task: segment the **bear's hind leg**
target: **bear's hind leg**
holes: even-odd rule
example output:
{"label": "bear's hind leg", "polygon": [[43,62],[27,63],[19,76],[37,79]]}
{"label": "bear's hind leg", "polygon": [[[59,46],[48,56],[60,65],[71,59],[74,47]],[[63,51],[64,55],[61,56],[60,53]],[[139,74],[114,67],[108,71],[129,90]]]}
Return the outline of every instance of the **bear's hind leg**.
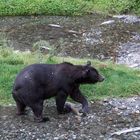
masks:
{"label": "bear's hind leg", "polygon": [[21,91],[16,91],[18,90],[14,91],[13,90],[12,94],[15,101],[16,102],[17,110],[16,114],[19,115],[25,115],[25,110],[26,106],[23,101],[22,98],[22,96],[19,96],[23,94],[19,92]]}
{"label": "bear's hind leg", "polygon": [[43,100],[42,102],[38,102],[31,105],[33,106],[30,106],[34,114],[34,120],[37,122],[44,122],[49,121],[49,118],[45,117],[44,118],[42,114],[43,110]]}

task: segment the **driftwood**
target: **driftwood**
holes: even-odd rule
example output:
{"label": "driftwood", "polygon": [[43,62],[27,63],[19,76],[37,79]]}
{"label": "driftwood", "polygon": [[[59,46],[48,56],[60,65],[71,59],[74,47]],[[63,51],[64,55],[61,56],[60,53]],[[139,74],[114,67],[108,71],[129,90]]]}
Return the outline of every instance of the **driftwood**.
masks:
{"label": "driftwood", "polygon": [[140,131],[140,127],[133,127],[135,128],[131,128],[123,130],[118,131],[111,134],[111,136],[124,134],[127,133],[133,132]]}
{"label": "driftwood", "polygon": [[76,115],[78,116],[82,116],[82,113],[80,113],[78,107],[77,108],[75,104],[70,102],[66,102],[65,104],[70,107],[71,111]]}

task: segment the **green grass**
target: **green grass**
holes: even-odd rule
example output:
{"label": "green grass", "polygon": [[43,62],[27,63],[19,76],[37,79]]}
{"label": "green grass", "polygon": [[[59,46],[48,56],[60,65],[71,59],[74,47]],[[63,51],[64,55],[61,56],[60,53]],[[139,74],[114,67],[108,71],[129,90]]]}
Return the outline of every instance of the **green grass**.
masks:
{"label": "green grass", "polygon": [[[83,85],[82,84],[81,89],[85,96],[86,95],[89,100],[93,100],[105,98],[110,97],[127,97],[133,95],[139,94],[140,92],[140,70],[136,69],[131,69],[124,66],[112,64],[111,62],[100,62],[96,60],[90,60],[92,61],[92,65],[96,67],[106,78],[104,82],[93,85]],[[43,63],[59,63],[65,61],[71,62],[75,64],[85,64],[87,60],[88,59],[76,59],[72,58],[52,57],[50,58],[49,56],[36,53],[32,53],[22,52],[15,53],[12,49],[1,46],[0,49],[0,104],[9,104],[14,103],[14,100],[13,100],[11,95],[12,87],[14,80],[17,74],[21,69],[30,64],[37,63],[40,61]],[[40,55],[41,55],[41,59],[40,60]]]}
{"label": "green grass", "polygon": [[140,1],[138,0],[94,0],[94,9],[98,11],[98,10],[104,12],[113,14],[117,14],[130,13],[134,13],[140,15]]}
{"label": "green grass", "polygon": [[125,13],[130,12],[138,14],[140,14],[140,1],[138,0],[0,0],[0,16],[13,15],[38,15],[42,14],[49,15],[70,15],[68,16],[75,15],[80,15],[87,14],[94,11],[101,11],[107,13]]}
{"label": "green grass", "polygon": [[37,15],[41,14],[52,15],[80,15],[86,12],[88,12],[88,10],[90,10],[92,2],[85,1],[81,0],[0,0],[0,15]]}

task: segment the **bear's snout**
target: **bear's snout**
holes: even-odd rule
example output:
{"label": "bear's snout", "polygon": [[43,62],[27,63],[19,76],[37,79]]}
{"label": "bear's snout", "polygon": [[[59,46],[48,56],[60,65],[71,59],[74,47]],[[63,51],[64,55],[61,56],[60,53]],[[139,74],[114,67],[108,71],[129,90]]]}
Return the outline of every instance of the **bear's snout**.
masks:
{"label": "bear's snout", "polygon": [[105,77],[101,75],[99,75],[98,82],[101,82],[105,80]]}

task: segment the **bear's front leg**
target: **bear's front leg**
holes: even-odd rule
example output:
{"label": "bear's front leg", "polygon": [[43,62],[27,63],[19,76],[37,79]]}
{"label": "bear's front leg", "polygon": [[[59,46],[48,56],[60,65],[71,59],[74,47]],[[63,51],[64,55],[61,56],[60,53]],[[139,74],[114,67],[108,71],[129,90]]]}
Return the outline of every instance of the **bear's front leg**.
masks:
{"label": "bear's front leg", "polygon": [[68,95],[64,92],[62,91],[58,92],[58,93],[56,97],[56,102],[57,110],[59,114],[63,114],[67,113],[71,111],[70,107],[66,105],[65,107],[65,103]]}
{"label": "bear's front leg", "polygon": [[88,113],[89,113],[88,101],[86,99],[82,94],[79,89],[77,89],[72,93],[70,95],[73,100],[82,104],[82,110],[80,110],[81,114],[82,112],[84,116]]}

